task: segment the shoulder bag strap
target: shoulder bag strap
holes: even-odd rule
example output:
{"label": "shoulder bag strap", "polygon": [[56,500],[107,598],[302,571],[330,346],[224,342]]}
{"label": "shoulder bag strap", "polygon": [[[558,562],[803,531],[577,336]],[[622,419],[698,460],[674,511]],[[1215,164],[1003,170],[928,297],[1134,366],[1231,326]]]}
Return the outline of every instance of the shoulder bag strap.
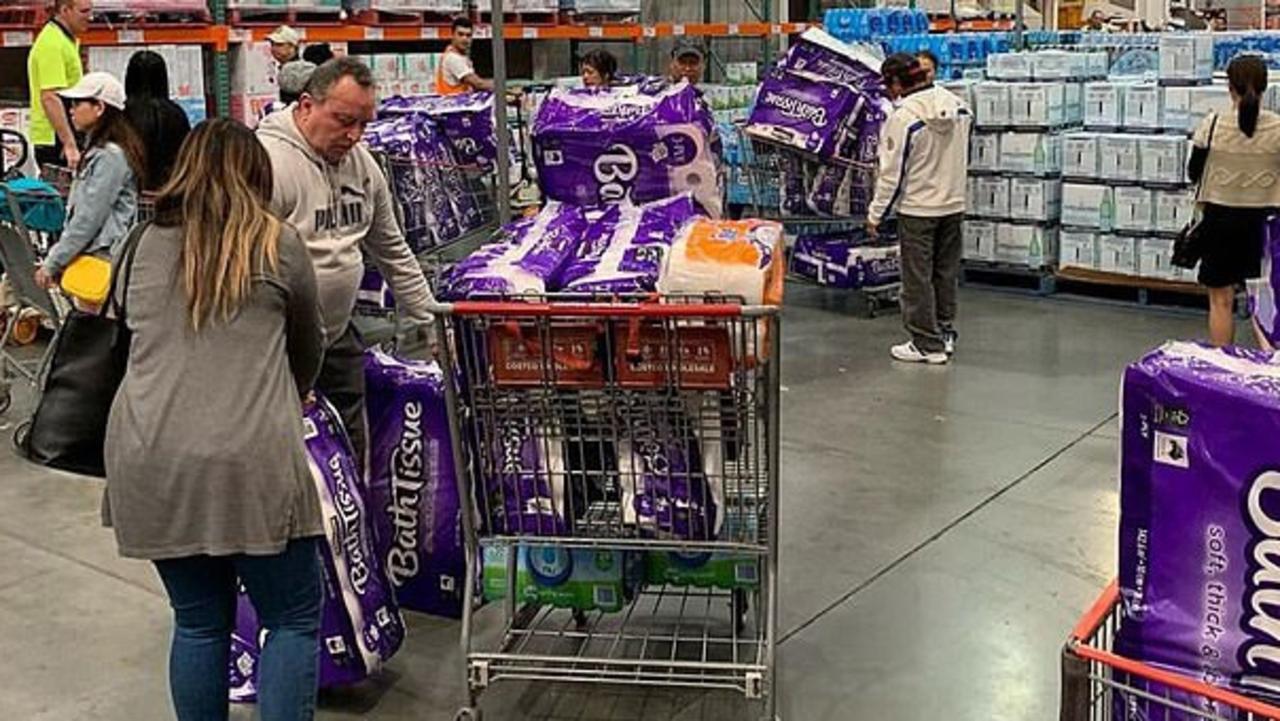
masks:
{"label": "shoulder bag strap", "polygon": [[[125,240],[119,257],[111,271],[108,302],[103,304],[100,315],[107,313],[108,309],[113,310],[118,321],[123,322],[125,318],[127,303],[127,298],[136,251],[143,233],[150,225],[149,221],[135,225]],[[123,274],[123,298],[117,300],[118,284]]]}
{"label": "shoulder bag strap", "polygon": [[1202,190],[1208,175],[1209,165],[1213,139],[1216,131],[1216,127],[1218,120],[1218,115],[1215,111],[1211,122],[1211,126],[1206,148],[1205,163],[1199,180],[1196,185],[1196,192],[1192,203],[1199,204]]}

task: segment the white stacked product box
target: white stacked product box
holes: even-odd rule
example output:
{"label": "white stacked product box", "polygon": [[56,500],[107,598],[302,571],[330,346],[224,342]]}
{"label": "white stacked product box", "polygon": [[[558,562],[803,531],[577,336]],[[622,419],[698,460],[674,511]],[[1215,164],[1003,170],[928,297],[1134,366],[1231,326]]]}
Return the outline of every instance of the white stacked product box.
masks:
{"label": "white stacked product box", "polygon": [[1162,111],[1162,93],[1158,85],[1145,83],[1125,86],[1122,113],[1122,127],[1131,130],[1159,131],[1162,127],[1163,118]]}
{"label": "white stacked product box", "polygon": [[997,225],[995,249],[996,260],[1000,262],[1014,264],[1035,269],[1050,267],[1056,263],[1058,235],[1058,227],[1038,225],[1023,225],[1003,223]]}
{"label": "white stacked product box", "polygon": [[1062,175],[1068,178],[1095,179],[1099,177],[1100,165],[1099,136],[1093,133],[1069,133],[1063,136],[1062,145]]}
{"label": "white stacked product box", "polygon": [[1139,155],[1140,161],[1139,180],[1146,183],[1177,185],[1187,182],[1186,173],[1189,141],[1182,135],[1142,136],[1139,142]]}
{"label": "white stacked product box", "polygon": [[1021,127],[1046,128],[1061,127],[1067,123],[1065,84],[1060,82],[1048,83],[1014,83],[1009,86],[1010,103],[1009,108],[1009,125]]}
{"label": "white stacked product box", "polygon": [[1139,145],[1140,136],[1121,134],[1104,134],[1099,136],[1100,171],[1098,176],[1105,181],[1126,183],[1139,181],[1140,172]]}
{"label": "white stacked product box", "polygon": [[1010,204],[1010,179],[1001,177],[981,177],[972,178],[975,182],[975,201],[971,207],[971,213],[980,217],[999,219],[1009,218]]}
{"label": "white stacked product box", "polygon": [[1078,82],[1067,82],[1065,86],[1065,113],[1067,125],[1079,125],[1083,123],[1084,113],[1084,101],[1083,84]]}
{"label": "white stacked product box", "polygon": [[1096,270],[1098,266],[1098,242],[1099,234],[1091,230],[1075,229],[1064,228],[1059,234],[1059,249],[1058,258],[1059,268],[1081,268],[1091,270]]}
{"label": "white stacked product box", "polygon": [[999,224],[993,221],[968,219],[964,221],[963,234],[963,259],[990,262],[997,260],[996,252],[997,230]]}
{"label": "white stacked product box", "polygon": [[1163,83],[1181,83],[1185,84],[1206,83],[1212,80],[1214,68],[1213,36],[1207,33],[1169,33],[1160,35],[1158,52],[1159,56],[1158,78]]}
{"label": "white stacked product box", "polygon": [[986,76],[992,80],[1008,82],[1015,82],[1028,81],[1034,78],[1035,53],[1014,52],[1016,53],[1000,53],[988,55],[986,65]]}
{"label": "white stacked product box", "polygon": [[1124,116],[1124,101],[1126,88],[1131,84],[1112,82],[1093,82],[1083,85],[1084,100],[1083,123],[1086,128],[1097,128],[1108,129],[1122,127]]}
{"label": "white stacked product box", "polygon": [[1114,204],[1115,212],[1113,226],[1115,230],[1133,233],[1141,233],[1150,232],[1154,223],[1155,212],[1153,191],[1142,187],[1127,186],[1114,188]]}
{"label": "white stacked product box", "polygon": [[1175,241],[1170,238],[1148,237],[1138,239],[1138,265],[1141,276],[1166,280],[1184,281],[1193,279],[1191,272],[1173,265],[1172,260]]}
{"label": "white stacked product box", "polygon": [[1232,108],[1229,88],[1225,85],[1208,86],[1189,88],[1188,130],[1193,131],[1199,126],[1203,119],[1213,113],[1229,113]]}
{"label": "white stacked product box", "polygon": [[989,82],[980,82],[973,85],[974,113],[974,123],[976,127],[1004,127],[1010,125],[1011,111],[1010,85],[1005,83]]}
{"label": "white stacked product box", "polygon": [[1001,135],[996,133],[986,133],[976,132],[971,135],[970,142],[969,171],[992,172],[1000,170],[1001,146]]}
{"label": "white stacked product box", "polygon": [[1105,231],[1112,231],[1114,222],[1114,189],[1108,185],[1073,183],[1065,183],[1063,187],[1061,221],[1063,225]]}
{"label": "white stacked product box", "polygon": [[1061,174],[1063,168],[1062,135],[1050,133],[1007,132],[1000,135],[996,169],[1008,173],[1027,174],[1041,176],[1053,176]]}
{"label": "white stacked product box", "polygon": [[1186,189],[1180,190],[1155,190],[1153,196],[1155,214],[1153,228],[1157,233],[1170,234],[1175,234],[1181,231],[1192,218],[1194,207],[1194,196],[1193,191]]}
{"label": "white stacked product box", "polygon": [[1185,133],[1193,129],[1191,123],[1191,97],[1193,88],[1184,86],[1168,86],[1162,87],[1163,99],[1163,113],[1162,128],[1167,131]]}
{"label": "white stacked product box", "polygon": [[1043,223],[1057,223],[1061,214],[1061,180],[1057,178],[1036,178],[1016,177],[1009,180],[1010,195],[1008,217],[1015,220]]}
{"label": "white stacked product box", "polygon": [[1126,275],[1139,275],[1140,271],[1139,262],[1139,256],[1137,252],[1138,240],[1132,237],[1105,234],[1098,237],[1098,264],[1097,269],[1104,272]]}
{"label": "white stacked product box", "polygon": [[966,180],[966,206],[968,215],[979,216],[979,210],[981,203],[981,194],[978,182],[981,176],[969,175]]}
{"label": "white stacked product box", "polygon": [[970,80],[951,80],[939,82],[939,86],[949,91],[954,95],[965,103],[968,108],[975,108],[974,89],[974,82]]}

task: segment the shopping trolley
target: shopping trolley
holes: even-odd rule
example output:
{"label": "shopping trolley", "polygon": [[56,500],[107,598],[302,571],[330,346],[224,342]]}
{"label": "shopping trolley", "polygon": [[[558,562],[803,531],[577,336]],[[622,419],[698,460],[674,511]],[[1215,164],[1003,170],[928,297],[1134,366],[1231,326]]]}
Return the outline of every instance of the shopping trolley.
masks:
{"label": "shopping trolley", "polygon": [[[791,237],[833,235],[855,237],[865,231],[867,210],[874,192],[877,169],[874,163],[826,161],[747,131],[747,123],[740,121],[722,129],[724,133],[728,199],[731,204],[744,207],[747,215],[783,222]],[[879,309],[896,306],[901,283],[875,281],[849,288],[856,303],[872,318]],[[822,285],[839,285],[828,280],[819,266],[814,272],[801,272],[794,244],[789,265],[791,279]],[[880,229],[880,239],[874,242],[862,241],[863,245],[894,245],[894,223],[886,223]]]}
{"label": "shopping trolley", "polygon": [[[436,306],[446,377],[458,379],[446,392],[460,494],[467,512],[461,513],[470,577],[499,578],[505,600],[478,610],[475,588],[466,585],[462,633],[469,701],[456,718],[480,719],[479,696],[489,685],[505,680],[733,690],[763,706],[762,718],[776,719],[779,466],[779,308],[749,305],[725,297],[600,298],[553,297],[461,302]],[[622,567],[620,586],[594,586],[587,607],[561,608],[539,596],[545,560]],[[686,585],[684,579],[652,576],[652,563],[710,560],[727,559],[734,564],[731,577]],[[476,633],[477,616],[502,613],[502,633],[496,639]],[[645,572],[634,577],[627,572],[643,561]]]}
{"label": "shopping trolley", "polygon": [[1063,651],[1060,721],[1125,721],[1141,719],[1155,721],[1256,721],[1280,719],[1280,708],[1198,680],[1120,656],[1113,649],[1115,637],[1124,620],[1118,583],[1113,580],[1071,633]]}

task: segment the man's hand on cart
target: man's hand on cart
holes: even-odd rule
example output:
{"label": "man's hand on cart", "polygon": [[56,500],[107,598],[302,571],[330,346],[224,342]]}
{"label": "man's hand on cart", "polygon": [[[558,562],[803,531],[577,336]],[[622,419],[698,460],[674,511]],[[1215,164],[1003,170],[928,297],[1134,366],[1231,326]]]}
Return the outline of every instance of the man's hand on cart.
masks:
{"label": "man's hand on cart", "polygon": [[879,238],[879,224],[871,221],[867,221],[866,226],[866,231],[869,237],[874,238]]}
{"label": "man's hand on cart", "polygon": [[35,283],[41,288],[47,290],[51,290],[57,287],[58,283],[54,277],[47,273],[43,267],[36,269],[34,276]]}

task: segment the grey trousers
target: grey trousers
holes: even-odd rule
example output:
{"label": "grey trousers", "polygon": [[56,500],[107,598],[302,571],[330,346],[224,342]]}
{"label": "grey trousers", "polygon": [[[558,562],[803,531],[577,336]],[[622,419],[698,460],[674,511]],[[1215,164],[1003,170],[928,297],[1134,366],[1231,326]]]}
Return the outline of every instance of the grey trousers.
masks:
{"label": "grey trousers", "polygon": [[900,299],[904,325],[919,350],[927,353],[944,351],[944,333],[952,332],[957,312],[957,291],[962,253],[962,213],[940,217],[921,217],[899,216],[898,223],[902,280]]}
{"label": "grey trousers", "polygon": [[348,325],[346,331],[331,345],[326,349],[316,386],[316,390],[331,402],[340,415],[353,446],[357,464],[363,466],[367,445],[365,404],[364,345],[353,325]]}

